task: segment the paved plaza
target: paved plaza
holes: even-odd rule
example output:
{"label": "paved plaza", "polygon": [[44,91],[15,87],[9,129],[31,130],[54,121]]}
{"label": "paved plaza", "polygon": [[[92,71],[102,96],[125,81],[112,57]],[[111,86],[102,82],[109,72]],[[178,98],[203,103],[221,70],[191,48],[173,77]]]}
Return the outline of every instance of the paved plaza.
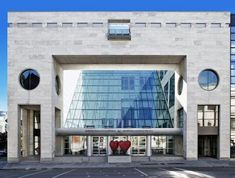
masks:
{"label": "paved plaza", "polygon": [[128,177],[137,178],[147,177],[154,178],[158,178],[162,177],[167,178],[222,178],[230,178],[235,177],[235,169],[232,167],[205,167],[201,168],[197,167],[198,168],[189,167],[185,168],[177,167],[151,167],[147,168],[147,167],[141,168],[77,168],[71,169],[73,168],[65,169],[44,169],[24,170],[20,169],[16,170],[0,170],[0,178],[24,178],[28,177],[39,178],[59,178],[57,177],[64,178],[88,178],[86,177],[93,178],[118,178],[123,177],[130,178]]}

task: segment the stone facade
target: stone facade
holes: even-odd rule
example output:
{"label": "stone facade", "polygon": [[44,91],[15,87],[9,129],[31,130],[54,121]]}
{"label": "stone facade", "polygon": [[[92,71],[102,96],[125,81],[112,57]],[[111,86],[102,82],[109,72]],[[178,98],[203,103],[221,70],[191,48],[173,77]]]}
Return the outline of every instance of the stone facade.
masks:
{"label": "stone facade", "polygon": [[[204,104],[215,104],[220,106],[218,159],[230,159],[230,153],[230,33],[230,12],[224,12],[9,12],[8,17],[8,98],[8,161],[18,161],[20,153],[19,147],[20,143],[19,135],[20,115],[20,108],[23,106],[36,105],[40,106],[41,118],[41,161],[52,161],[55,155],[55,117],[56,119],[55,108],[63,112],[63,92],[58,96],[55,89],[55,76],[59,75],[63,84],[63,70],[70,67],[71,63],[81,68],[85,68],[92,64],[94,56],[112,57],[113,56],[139,56],[140,65],[126,65],[132,68],[154,68],[160,64],[164,67],[175,68],[178,74],[184,77],[184,86],[182,95],[176,95],[177,100],[184,108],[185,116],[183,132],[183,143],[184,157],[189,160],[198,159],[197,105]],[[131,41],[115,41],[107,40],[108,19],[130,19]],[[201,71],[208,68],[216,71],[219,76],[219,86],[214,90],[209,92],[202,90],[198,84],[198,76]],[[29,91],[23,89],[19,83],[19,74],[27,68],[36,69],[40,75],[40,84],[36,89]],[[124,58],[121,64],[105,64],[96,60],[99,68],[118,68],[125,65]],[[156,57],[155,63],[141,61],[143,55]],[[81,64],[82,56],[93,56],[90,60]],[[178,60],[171,60],[171,56]]]}

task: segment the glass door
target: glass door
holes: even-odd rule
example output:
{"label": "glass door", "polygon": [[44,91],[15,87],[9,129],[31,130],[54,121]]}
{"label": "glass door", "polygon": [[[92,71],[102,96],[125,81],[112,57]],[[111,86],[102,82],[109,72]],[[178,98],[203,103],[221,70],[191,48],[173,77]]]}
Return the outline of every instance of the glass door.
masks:
{"label": "glass door", "polygon": [[131,139],[131,154],[134,155],[145,155],[146,153],[146,136],[132,136]]}
{"label": "glass door", "polygon": [[99,156],[100,155],[106,155],[107,149],[107,137],[103,136],[93,136],[92,139],[92,154],[95,155]]}
{"label": "glass door", "polygon": [[35,156],[41,155],[40,154],[40,111],[34,111],[33,122],[33,152]]}
{"label": "glass door", "polygon": [[213,136],[209,135],[211,136],[199,136],[198,139],[198,156],[201,157],[215,157],[216,159],[217,155],[217,136]]}

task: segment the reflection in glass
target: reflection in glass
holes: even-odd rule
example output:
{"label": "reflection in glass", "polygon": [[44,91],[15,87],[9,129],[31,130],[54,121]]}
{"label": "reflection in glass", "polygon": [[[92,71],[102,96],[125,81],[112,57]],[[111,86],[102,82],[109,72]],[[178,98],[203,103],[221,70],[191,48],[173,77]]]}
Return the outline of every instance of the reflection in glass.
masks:
{"label": "reflection in glass", "polygon": [[218,77],[216,73],[212,70],[208,69],[203,71],[199,74],[199,78],[198,80],[199,84],[201,87],[202,88],[205,90],[209,91],[215,89],[217,87],[219,80],[218,82]]}
{"label": "reflection in glass", "polygon": [[152,136],[151,139],[151,145],[152,155],[158,155],[173,154],[173,136]]}
{"label": "reflection in glass", "polygon": [[131,154],[134,155],[145,155],[146,153],[146,136],[132,136],[131,139]]}
{"label": "reflection in glass", "polygon": [[93,136],[92,139],[92,154],[95,155],[105,155],[107,151],[107,137],[105,136]]}
{"label": "reflection in glass", "polygon": [[[159,79],[157,71],[82,71],[78,79],[76,87],[66,119],[65,127],[70,128],[171,128],[173,127],[168,106],[164,94],[161,83]],[[174,99],[171,104],[174,105]],[[171,92],[173,96],[175,92]],[[174,85],[172,85],[173,89],[174,91]]]}
{"label": "reflection in glass", "polygon": [[28,70],[24,70],[20,75],[20,83],[23,88],[27,90],[31,90],[36,88],[38,85],[40,81],[40,79],[39,75],[37,71],[32,69],[26,69]]}
{"label": "reflection in glass", "polygon": [[198,108],[198,126],[201,127],[218,127],[219,111],[219,106],[217,105],[199,105]]}
{"label": "reflection in glass", "polygon": [[66,138],[65,136],[64,143],[64,154],[67,155],[75,155],[79,156],[79,155],[83,156],[87,155],[87,137],[85,136],[67,136]]}

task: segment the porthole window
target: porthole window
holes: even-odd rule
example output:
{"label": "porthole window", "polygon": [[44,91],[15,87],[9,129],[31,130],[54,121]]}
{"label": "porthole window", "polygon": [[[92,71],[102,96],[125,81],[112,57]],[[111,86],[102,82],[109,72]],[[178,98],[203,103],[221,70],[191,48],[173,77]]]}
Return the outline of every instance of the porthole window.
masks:
{"label": "porthole window", "polygon": [[61,88],[61,84],[59,76],[57,75],[55,79],[55,86],[57,95],[61,94],[60,93]]}
{"label": "porthole window", "polygon": [[27,69],[23,71],[20,75],[20,83],[23,88],[27,90],[31,90],[36,88],[39,84],[40,80],[40,77],[37,71],[33,69]]}
{"label": "porthole window", "polygon": [[200,85],[202,89],[209,91],[213,90],[217,87],[219,82],[219,78],[216,72],[210,69],[207,69],[200,72],[198,80],[199,84]]}
{"label": "porthole window", "polygon": [[181,75],[178,81],[178,95],[181,95],[183,88],[183,78]]}

